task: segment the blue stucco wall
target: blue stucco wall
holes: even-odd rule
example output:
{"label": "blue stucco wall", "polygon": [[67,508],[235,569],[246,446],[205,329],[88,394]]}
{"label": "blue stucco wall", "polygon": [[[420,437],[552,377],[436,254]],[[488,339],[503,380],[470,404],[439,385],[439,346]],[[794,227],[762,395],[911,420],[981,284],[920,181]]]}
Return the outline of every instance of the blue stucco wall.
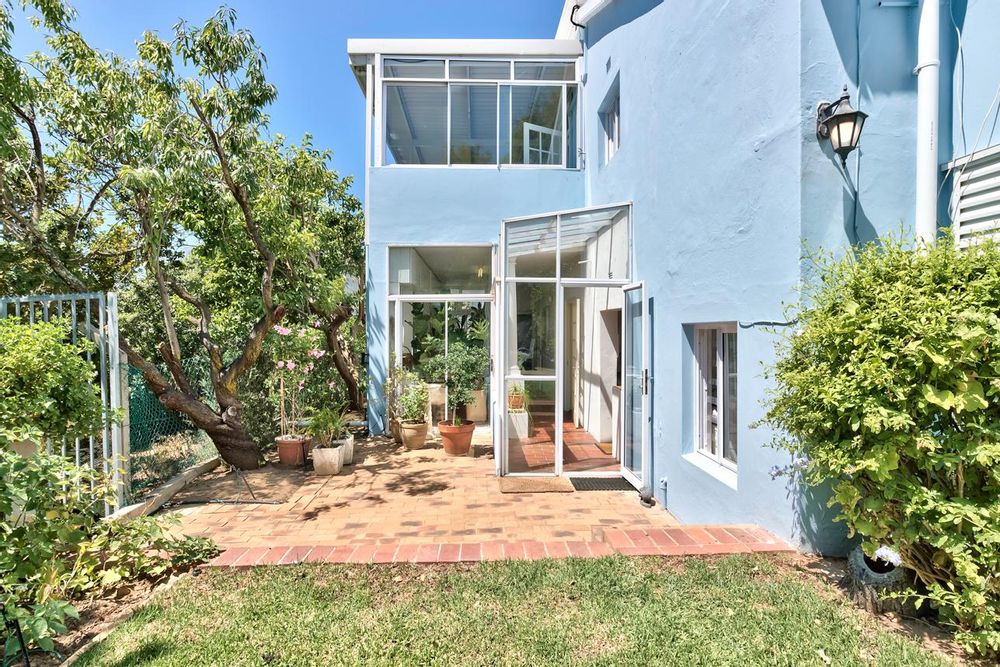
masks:
{"label": "blue stucco wall", "polygon": [[[619,0],[592,20],[586,31],[585,121],[587,156],[587,204],[633,200],[637,278],[646,281],[653,309],[653,477],[658,498],[684,522],[756,522],[808,549],[836,552],[844,548],[844,533],[831,522],[823,494],[806,493],[769,478],[768,468],[785,463],[786,456],[767,446],[775,434],[749,426],[761,416],[767,387],[761,370],[773,361],[774,335],[751,322],[784,319],[785,306],[796,299],[801,281],[810,279],[808,255],[817,251],[848,252],[852,242],[867,243],[884,234],[912,236],[914,214],[916,9],[879,7],[878,0],[804,0],[800,3],[771,2],[681,3],[653,0]],[[691,323],[739,321],[739,465],[735,479],[694,456]],[[955,0],[956,22],[966,26],[966,119],[975,115],[977,127],[999,83],[989,35],[997,35],[997,3],[980,3],[967,11],[965,0]],[[828,145],[815,138],[815,111],[818,101],[835,100],[846,83],[855,105],[870,114],[859,149],[849,158],[845,175]],[[941,162],[952,158],[952,75],[956,42],[947,4],[942,9]],[[608,165],[600,164],[598,108],[613,85],[621,86],[622,147]]]}
{"label": "blue stucco wall", "polygon": [[583,171],[556,169],[511,169],[382,167],[369,169],[369,228],[367,292],[368,306],[367,328],[369,361],[368,418],[374,432],[381,432],[384,409],[382,389],[388,364],[388,343],[386,339],[387,250],[388,244],[459,244],[498,243],[501,219],[582,206],[584,199]]}
{"label": "blue stucco wall", "polygon": [[688,3],[627,0],[612,4],[589,24],[586,35],[586,139],[588,156],[597,156],[602,131],[597,120],[598,106],[617,76],[621,92],[622,148],[606,166],[588,158],[588,203],[633,200],[636,277],[646,282],[653,318],[652,477],[656,495],[682,522],[754,522],[785,536],[793,535],[793,507],[784,485],[770,480],[768,469],[787,458],[765,446],[771,434],[748,426],[762,415],[761,365],[773,359],[771,336],[756,325],[738,329],[739,464],[735,480],[694,451],[694,375],[689,324],[783,319],[783,304],[793,298],[799,277],[800,215],[799,183],[801,146],[799,13],[789,2]]}

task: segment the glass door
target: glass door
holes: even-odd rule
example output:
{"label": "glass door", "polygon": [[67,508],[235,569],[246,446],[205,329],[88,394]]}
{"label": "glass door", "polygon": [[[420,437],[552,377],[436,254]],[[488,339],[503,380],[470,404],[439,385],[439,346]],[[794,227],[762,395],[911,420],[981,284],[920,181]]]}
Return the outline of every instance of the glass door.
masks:
{"label": "glass door", "polygon": [[647,485],[649,430],[648,425],[649,375],[648,371],[649,349],[646,303],[644,284],[640,282],[624,287],[623,332],[622,422],[621,473],[637,490]]}

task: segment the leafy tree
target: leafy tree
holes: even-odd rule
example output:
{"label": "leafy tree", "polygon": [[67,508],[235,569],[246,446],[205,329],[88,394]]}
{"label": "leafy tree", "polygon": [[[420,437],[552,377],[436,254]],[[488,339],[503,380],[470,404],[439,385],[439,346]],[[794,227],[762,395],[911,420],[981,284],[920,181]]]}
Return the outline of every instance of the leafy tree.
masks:
{"label": "leafy tree", "polygon": [[[281,136],[269,141],[266,108],[277,94],[264,75],[265,56],[248,32],[237,28],[234,12],[223,9],[199,27],[179,22],[170,42],[150,33],[143,36],[135,62],[96,52],[68,26],[72,13],[56,0],[35,0],[53,56],[35,55],[27,65],[10,56],[11,3],[0,7],[3,94],[0,127],[8,127],[0,172],[0,254],[23,252],[22,270],[5,281],[15,288],[123,289],[130,308],[118,344],[164,406],[183,413],[210,436],[224,460],[241,468],[257,467],[260,450],[245,428],[240,383],[258,364],[266,334],[290,311],[319,323],[355,404],[360,402],[357,378],[342,329],[353,316],[352,302],[344,290],[344,272],[361,272],[359,204],[348,192],[350,182],[326,168],[329,154],[312,149],[307,137],[302,147],[286,146]],[[205,377],[192,376],[192,369],[203,369]]]}

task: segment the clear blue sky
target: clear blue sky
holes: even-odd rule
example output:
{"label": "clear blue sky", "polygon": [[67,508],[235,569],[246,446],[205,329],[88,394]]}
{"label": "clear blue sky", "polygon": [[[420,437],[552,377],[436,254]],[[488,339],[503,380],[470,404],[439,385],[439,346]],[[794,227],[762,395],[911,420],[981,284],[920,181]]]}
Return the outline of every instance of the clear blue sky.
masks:
{"label": "clear blue sky", "polygon": [[[358,37],[379,38],[552,38],[563,6],[562,0],[236,0],[223,3],[201,0],[69,0],[78,12],[77,28],[93,46],[134,58],[136,41],[145,30],[152,30],[167,38],[178,18],[200,23],[224,3],[237,11],[240,25],[250,30],[268,57],[268,77],[278,88],[278,97],[270,112],[272,133],[281,133],[296,142],[306,132],[312,133],[316,147],[333,149],[332,166],[343,175],[355,175],[354,194],[363,197],[364,141],[364,106],[362,93],[347,64],[346,39]],[[14,44],[14,55],[23,56],[42,45],[22,21],[18,21]]]}

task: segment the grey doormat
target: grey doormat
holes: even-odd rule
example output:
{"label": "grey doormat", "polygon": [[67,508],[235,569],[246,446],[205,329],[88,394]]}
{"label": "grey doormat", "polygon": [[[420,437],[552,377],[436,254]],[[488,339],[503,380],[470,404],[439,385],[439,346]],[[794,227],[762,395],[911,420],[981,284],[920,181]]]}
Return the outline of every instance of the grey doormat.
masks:
{"label": "grey doormat", "polygon": [[576,491],[628,491],[635,489],[626,479],[620,477],[614,478],[592,477],[574,477],[570,479]]}
{"label": "grey doormat", "polygon": [[517,477],[503,476],[498,478],[501,493],[570,493],[575,491],[573,484],[566,477]]}

